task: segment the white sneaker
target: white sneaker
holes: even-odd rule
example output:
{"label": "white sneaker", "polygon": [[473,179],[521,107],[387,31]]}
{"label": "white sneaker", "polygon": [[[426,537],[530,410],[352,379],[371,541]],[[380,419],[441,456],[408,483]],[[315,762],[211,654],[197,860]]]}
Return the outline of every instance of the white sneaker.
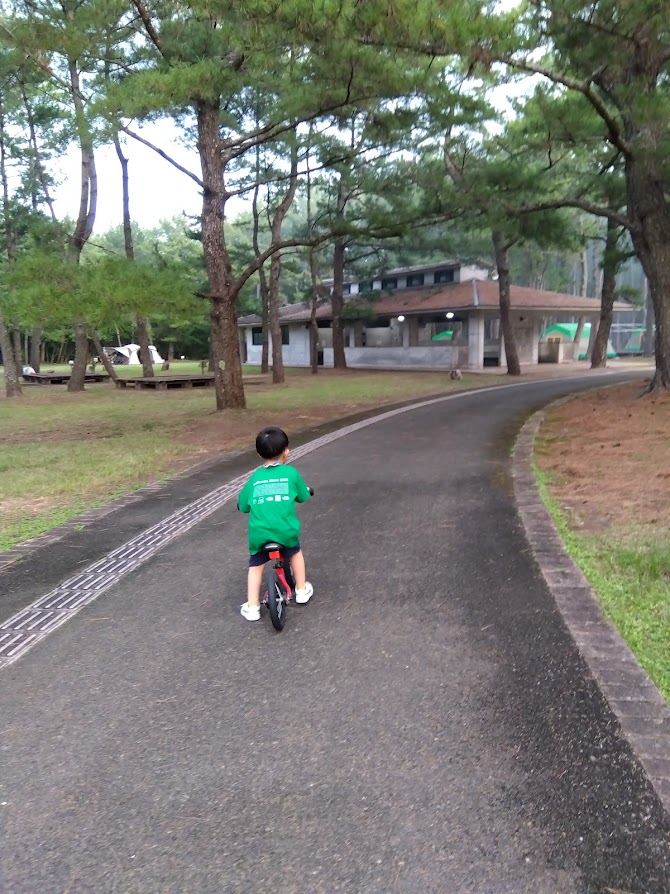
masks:
{"label": "white sneaker", "polygon": [[306,582],[304,589],[295,589],[295,599],[296,603],[300,604],[304,604],[308,602],[312,596],[314,591],[311,583]]}
{"label": "white sneaker", "polygon": [[247,602],[240,606],[240,611],[242,615],[246,620],[251,621],[255,621],[260,619],[260,606],[250,606],[248,602]]}

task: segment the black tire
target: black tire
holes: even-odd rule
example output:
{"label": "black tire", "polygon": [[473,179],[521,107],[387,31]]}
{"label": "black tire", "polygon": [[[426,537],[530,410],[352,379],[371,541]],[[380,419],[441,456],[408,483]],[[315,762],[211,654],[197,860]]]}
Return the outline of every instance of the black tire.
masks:
{"label": "black tire", "polygon": [[268,570],[268,588],[267,605],[270,615],[273,627],[278,631],[282,630],[284,626],[286,618],[286,604],[282,585],[273,567]]}

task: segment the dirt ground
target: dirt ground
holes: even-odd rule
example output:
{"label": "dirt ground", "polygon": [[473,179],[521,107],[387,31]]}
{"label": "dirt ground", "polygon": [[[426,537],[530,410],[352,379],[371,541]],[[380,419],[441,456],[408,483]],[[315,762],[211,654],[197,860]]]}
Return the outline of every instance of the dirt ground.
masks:
{"label": "dirt ground", "polygon": [[551,474],[551,494],[567,512],[572,526],[585,531],[600,532],[609,531],[619,539],[637,536],[643,531],[650,538],[667,538],[670,529],[670,394],[664,393],[640,397],[641,385],[637,383],[601,389],[572,399],[549,414],[539,432],[536,456],[539,468]]}
{"label": "dirt ground", "polygon": [[200,420],[187,431],[176,434],[175,439],[190,446],[190,456],[182,461],[182,466],[193,464],[194,458],[201,460],[221,455],[221,445],[225,444],[227,452],[233,452],[238,449],[252,448],[258,430],[267,425],[275,425],[289,431],[298,431],[377,405],[366,403],[336,406],[331,405],[322,409],[316,407],[310,408],[307,414],[298,414],[285,410],[273,414],[266,411],[228,411]]}

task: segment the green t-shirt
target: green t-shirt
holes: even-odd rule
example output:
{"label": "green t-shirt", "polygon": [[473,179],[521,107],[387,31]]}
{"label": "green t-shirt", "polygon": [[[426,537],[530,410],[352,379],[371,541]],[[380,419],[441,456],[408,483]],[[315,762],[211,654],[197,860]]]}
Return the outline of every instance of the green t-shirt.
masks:
{"label": "green t-shirt", "polygon": [[299,542],[300,523],[295,508],[295,502],[304,502],[310,498],[309,490],[298,471],[290,465],[279,464],[257,469],[251,476],[240,493],[238,500],[238,508],[245,513],[250,513],[248,537],[250,554],[254,554],[260,551],[267,542],[276,542],[287,547],[296,547]]}

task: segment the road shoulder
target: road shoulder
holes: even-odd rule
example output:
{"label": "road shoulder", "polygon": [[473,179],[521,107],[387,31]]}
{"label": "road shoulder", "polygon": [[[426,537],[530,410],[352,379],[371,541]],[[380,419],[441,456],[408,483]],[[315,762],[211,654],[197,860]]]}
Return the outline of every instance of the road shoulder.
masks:
{"label": "road shoulder", "polygon": [[670,815],[670,707],[646,672],[641,668],[630,648],[603,613],[596,596],[582,572],[567,551],[551,516],[542,500],[532,467],[533,448],[536,434],[549,407],[532,415],[522,428],[516,441],[512,459],[515,499],[536,561],[556,602],[564,621],[596,681],[621,725],[622,732],[633,748],[666,810]]}

